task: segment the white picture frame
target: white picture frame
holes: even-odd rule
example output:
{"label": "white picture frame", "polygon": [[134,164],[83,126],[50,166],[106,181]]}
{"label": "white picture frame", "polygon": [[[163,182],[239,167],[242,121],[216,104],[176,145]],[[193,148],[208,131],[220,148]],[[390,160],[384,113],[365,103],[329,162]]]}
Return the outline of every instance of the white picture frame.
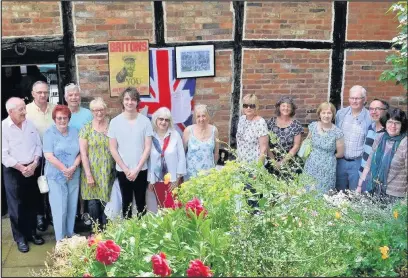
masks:
{"label": "white picture frame", "polygon": [[210,77],[215,76],[215,52],[214,45],[196,45],[194,46],[180,46],[175,48],[176,52],[176,78],[182,78],[205,77]]}

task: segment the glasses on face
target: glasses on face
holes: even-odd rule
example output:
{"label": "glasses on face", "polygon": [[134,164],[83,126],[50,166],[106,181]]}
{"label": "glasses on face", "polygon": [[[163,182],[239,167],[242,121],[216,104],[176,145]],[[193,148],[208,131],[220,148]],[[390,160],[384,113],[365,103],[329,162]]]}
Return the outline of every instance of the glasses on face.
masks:
{"label": "glasses on face", "polygon": [[164,118],[159,117],[158,120],[162,122],[165,121],[167,123],[171,122],[170,121],[170,119]]}
{"label": "glasses on face", "polygon": [[34,93],[41,95],[47,95],[48,93],[48,91],[37,91]]}
{"label": "glasses on face", "polygon": [[92,112],[97,113],[103,113],[104,111],[104,109],[93,109]]}
{"label": "glasses on face", "polygon": [[349,97],[349,100],[356,101],[364,99],[364,97]]}
{"label": "glasses on face", "polygon": [[388,120],[386,123],[388,125],[390,125],[401,126],[401,122],[399,121]]}
{"label": "glasses on face", "polygon": [[68,120],[68,117],[56,117],[56,120],[60,121],[64,120]]}
{"label": "glasses on face", "polygon": [[371,112],[375,112],[387,110],[385,108],[377,107],[371,108],[373,107],[369,107],[369,111]]}
{"label": "glasses on face", "polygon": [[243,104],[243,108],[245,109],[248,108],[255,109],[256,107],[256,105],[254,104]]}

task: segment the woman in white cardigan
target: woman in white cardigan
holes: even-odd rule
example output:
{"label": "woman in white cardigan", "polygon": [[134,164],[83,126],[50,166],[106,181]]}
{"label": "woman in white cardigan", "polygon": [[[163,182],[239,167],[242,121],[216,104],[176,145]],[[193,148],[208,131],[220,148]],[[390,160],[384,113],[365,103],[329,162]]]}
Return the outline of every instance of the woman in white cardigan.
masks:
{"label": "woman in white cardigan", "polygon": [[[186,161],[182,138],[178,132],[173,127],[173,122],[170,110],[165,107],[161,107],[152,116],[153,135],[152,140],[153,141],[148,166],[148,178],[149,186],[147,192],[147,209],[152,212],[157,212],[158,207],[170,207],[175,204],[173,202],[172,190],[177,187],[181,179],[186,173]],[[170,174],[170,179],[165,181],[166,174]]]}

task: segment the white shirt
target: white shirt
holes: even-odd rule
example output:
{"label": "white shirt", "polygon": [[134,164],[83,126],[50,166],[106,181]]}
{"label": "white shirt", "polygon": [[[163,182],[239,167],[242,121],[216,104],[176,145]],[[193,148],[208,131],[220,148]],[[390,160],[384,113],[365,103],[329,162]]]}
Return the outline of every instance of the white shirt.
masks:
{"label": "white shirt", "polygon": [[[176,130],[172,129],[168,130],[164,138],[171,132],[169,143],[165,151],[164,155],[167,167],[171,177],[170,181],[175,182],[177,178],[177,175],[186,175],[186,160],[185,153],[182,140],[180,134]],[[152,143],[151,151],[148,164],[148,181],[153,184],[159,181],[154,174],[154,170],[156,167],[160,167],[161,155],[156,149]],[[154,132],[153,135],[160,143],[160,147],[163,148],[164,140],[160,138],[156,132]]]}
{"label": "white shirt", "polygon": [[28,164],[33,162],[35,156],[42,157],[42,146],[40,136],[36,128],[32,122],[26,119],[22,124],[22,129],[18,128],[11,119],[12,118],[8,117],[2,121],[2,164],[6,167],[14,167],[17,163],[24,164]]}

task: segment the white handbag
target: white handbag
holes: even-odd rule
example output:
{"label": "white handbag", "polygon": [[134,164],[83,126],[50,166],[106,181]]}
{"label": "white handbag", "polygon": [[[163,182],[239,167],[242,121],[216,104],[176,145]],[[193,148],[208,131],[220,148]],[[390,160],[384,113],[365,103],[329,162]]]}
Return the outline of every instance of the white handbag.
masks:
{"label": "white handbag", "polygon": [[[48,183],[46,177],[43,172],[43,167],[41,166],[42,167],[41,176],[38,177],[37,182],[40,192],[40,193],[44,194],[49,192],[49,188]],[[43,158],[43,161],[45,161],[45,158]],[[45,169],[45,166],[44,167]]]}

